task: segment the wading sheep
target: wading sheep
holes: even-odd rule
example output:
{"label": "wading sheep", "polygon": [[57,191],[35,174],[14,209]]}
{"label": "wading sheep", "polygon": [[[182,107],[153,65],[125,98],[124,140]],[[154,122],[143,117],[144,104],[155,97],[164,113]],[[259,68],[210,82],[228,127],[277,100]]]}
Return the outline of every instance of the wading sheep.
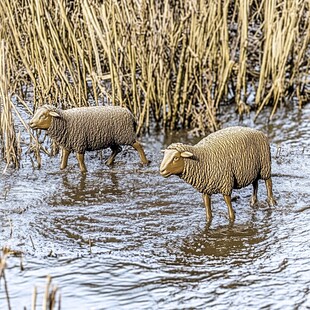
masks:
{"label": "wading sheep", "polygon": [[180,143],[172,143],[164,152],[164,156],[160,168],[160,172],[163,177],[168,177],[171,175],[177,175],[196,189],[203,194],[203,198],[206,211],[206,216],[208,221],[212,220],[211,199],[211,195],[218,193],[222,194],[227,205],[230,220],[233,221],[235,217],[231,202],[231,194],[233,189],[239,189],[247,186],[253,184],[253,194],[251,200],[251,206],[257,202],[258,180],[261,179],[265,180],[267,191],[267,201],[270,206],[276,204],[272,191],[270,146],[266,136],[261,132],[254,129],[236,126],[223,129],[209,135],[193,146]]}
{"label": "wading sheep", "polygon": [[112,153],[106,162],[107,165],[112,165],[116,155],[122,150],[120,145],[131,145],[139,154],[142,163],[147,165],[148,161],[142,147],[136,138],[134,117],[128,109],[115,106],[74,108],[66,110],[59,109],[50,105],[44,105],[37,110],[34,115],[29,124],[32,129],[40,129],[47,130],[48,135],[62,147],[62,156],[60,169],[66,168],[68,159],[70,152],[76,152],[78,162],[81,172],[87,171],[84,161],[84,157],[85,151],[89,151],[100,150],[106,148],[110,148]]}

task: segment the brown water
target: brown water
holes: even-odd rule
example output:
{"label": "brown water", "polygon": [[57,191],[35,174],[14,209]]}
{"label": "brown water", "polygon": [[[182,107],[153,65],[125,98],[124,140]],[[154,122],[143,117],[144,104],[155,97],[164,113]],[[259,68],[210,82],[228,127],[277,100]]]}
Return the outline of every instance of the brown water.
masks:
{"label": "brown water", "polygon": [[[155,134],[142,138],[146,152],[152,161],[149,167],[140,167],[137,154],[129,148],[119,155],[114,166],[110,169],[100,161],[95,153],[88,153],[86,159],[89,171],[85,177],[79,174],[75,157],[70,157],[69,168],[65,171],[59,171],[59,157],[51,158],[43,157],[43,169],[34,171],[26,154],[20,171],[9,171],[0,179],[0,245],[24,252],[22,262],[25,270],[20,269],[21,258],[11,256],[7,260],[8,266],[6,273],[12,309],[30,309],[33,289],[37,285],[39,309],[41,307],[47,274],[51,275],[60,292],[62,309],[285,309],[310,309],[310,151],[309,147],[310,131],[310,108],[308,104],[302,111],[284,109],[277,113],[273,122],[267,125],[264,114],[254,123],[247,117],[242,124],[260,129],[269,135],[272,147],[274,194],[278,202],[278,206],[270,208],[265,201],[266,194],[263,182],[259,182],[259,204],[255,207],[250,207],[251,186],[234,192],[235,200],[236,221],[233,225],[229,224],[227,210],[221,196],[215,194],[212,200],[214,220],[210,226],[206,225],[204,208],[200,194],[177,177],[163,178],[157,173],[162,156],[160,150],[174,141],[197,142],[197,139],[183,133],[171,135]],[[0,281],[0,309],[7,309],[3,283]],[[226,127],[238,122],[223,118]],[[277,145],[281,145],[281,153],[277,153]]]}

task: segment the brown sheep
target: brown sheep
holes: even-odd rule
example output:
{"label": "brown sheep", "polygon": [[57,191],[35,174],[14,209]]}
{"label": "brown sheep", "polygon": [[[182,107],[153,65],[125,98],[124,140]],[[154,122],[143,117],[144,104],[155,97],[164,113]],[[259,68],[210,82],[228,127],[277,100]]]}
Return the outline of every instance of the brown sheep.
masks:
{"label": "brown sheep", "polygon": [[134,117],[128,109],[116,106],[71,108],[67,110],[58,109],[50,105],[44,105],[37,110],[34,115],[29,124],[32,129],[40,129],[47,130],[47,134],[62,147],[62,156],[60,169],[66,168],[69,154],[73,151],[77,153],[77,158],[81,172],[87,171],[84,159],[84,155],[86,151],[93,151],[111,147],[112,153],[106,162],[107,165],[112,165],[116,155],[122,150],[120,145],[131,145],[139,154],[142,163],[147,165],[148,161],[141,145],[136,138]]}
{"label": "brown sheep", "polygon": [[171,144],[164,152],[164,156],[160,168],[161,176],[168,177],[173,174],[178,176],[202,193],[208,222],[212,219],[211,200],[211,195],[218,193],[222,194],[227,205],[230,220],[234,220],[235,216],[231,201],[231,194],[233,189],[239,189],[247,186],[253,184],[253,194],[251,200],[251,206],[257,202],[258,180],[261,179],[265,180],[267,190],[268,202],[271,206],[276,204],[272,191],[270,146],[267,137],[261,132],[253,129],[242,127],[230,127],[211,134],[193,146],[180,143]]}

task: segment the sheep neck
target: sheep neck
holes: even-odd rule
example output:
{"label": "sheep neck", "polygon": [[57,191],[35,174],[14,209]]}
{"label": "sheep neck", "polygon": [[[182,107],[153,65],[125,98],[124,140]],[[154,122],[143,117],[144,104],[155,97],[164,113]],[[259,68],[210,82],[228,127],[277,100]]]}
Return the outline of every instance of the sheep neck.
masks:
{"label": "sheep neck", "polygon": [[[195,188],[200,192],[204,192],[206,185],[205,187],[205,182],[202,182],[202,179],[206,180],[207,176],[205,174],[205,169],[202,169],[201,162],[205,162],[202,159],[200,155],[199,148],[194,146],[187,146],[186,150],[191,152],[194,154],[194,158],[185,158],[184,161],[184,167],[183,172],[180,176],[184,181],[191,185]],[[206,149],[202,151],[206,152]]]}
{"label": "sheep neck", "polygon": [[47,134],[54,140],[62,146],[68,145],[67,144],[67,129],[66,122],[62,117],[60,118],[53,118],[51,125],[47,131]]}

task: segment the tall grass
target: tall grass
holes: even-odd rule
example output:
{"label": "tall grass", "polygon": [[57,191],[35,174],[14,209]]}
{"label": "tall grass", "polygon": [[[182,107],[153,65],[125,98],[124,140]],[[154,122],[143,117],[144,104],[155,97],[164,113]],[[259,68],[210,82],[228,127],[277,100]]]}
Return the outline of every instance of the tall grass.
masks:
{"label": "tall grass", "polygon": [[8,165],[12,164],[16,167],[20,166],[19,165],[19,154],[18,139],[16,134],[12,113],[10,93],[10,84],[9,86],[11,68],[10,67],[10,55],[8,55],[6,43],[3,39],[0,42],[0,128],[1,150],[2,155],[6,161]]}
{"label": "tall grass", "polygon": [[234,104],[239,115],[254,109],[259,113],[266,105],[272,106],[271,118],[281,103],[294,97],[301,108],[309,99],[310,29],[309,16],[310,0],[235,0],[161,0],[104,0],[51,1],[39,0],[2,0],[0,4],[1,76],[0,84],[1,143],[7,162],[16,162],[18,145],[15,133],[11,106],[15,113],[29,105],[30,110],[45,103],[50,103],[66,108],[96,104],[112,104],[126,106],[134,113],[138,121],[138,132],[149,130],[153,123],[172,130],[180,128],[191,128],[202,134],[219,129],[218,113],[223,105],[230,103]]}

